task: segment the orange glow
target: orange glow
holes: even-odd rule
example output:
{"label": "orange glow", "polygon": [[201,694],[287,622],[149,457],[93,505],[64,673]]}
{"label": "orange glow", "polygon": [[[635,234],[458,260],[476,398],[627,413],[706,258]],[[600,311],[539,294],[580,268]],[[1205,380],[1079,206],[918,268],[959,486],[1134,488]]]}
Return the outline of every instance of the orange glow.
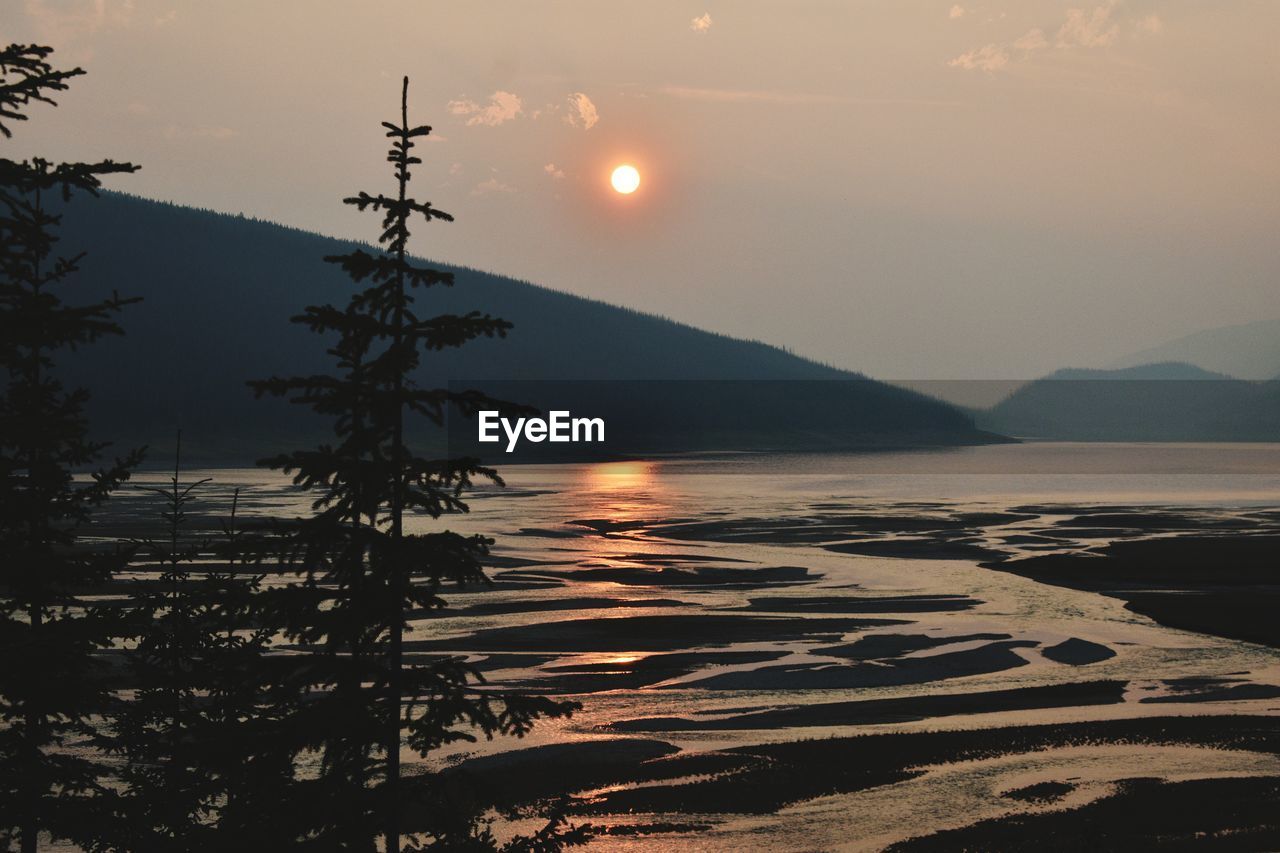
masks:
{"label": "orange glow", "polygon": [[634,461],[595,464],[586,470],[586,477],[591,491],[605,491],[628,490],[651,487],[654,483],[654,464],[649,462]]}

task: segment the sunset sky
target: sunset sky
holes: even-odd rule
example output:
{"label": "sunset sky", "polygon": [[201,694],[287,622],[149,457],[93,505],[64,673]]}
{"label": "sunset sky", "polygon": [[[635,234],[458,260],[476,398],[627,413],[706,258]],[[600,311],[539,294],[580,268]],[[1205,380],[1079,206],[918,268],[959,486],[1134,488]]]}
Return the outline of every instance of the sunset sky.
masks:
{"label": "sunset sky", "polygon": [[[436,127],[413,189],[458,219],[419,231],[418,253],[669,316],[705,328],[763,340],[882,378],[1009,378],[1092,365],[1200,328],[1280,316],[1280,67],[1275,60],[1280,4],[1269,0],[878,2],[428,2],[5,0],[4,39],[52,43],[60,60],[89,70],[55,110],[42,109],[5,144],[6,156],[115,157],[142,163],[143,171],[110,185],[145,196],[251,215],[336,235],[371,239],[370,222],[338,203],[349,192],[388,186],[379,121],[395,117],[401,74],[411,76],[411,118]],[[624,161],[640,169],[641,187],[628,197],[611,191],[609,172]]]}

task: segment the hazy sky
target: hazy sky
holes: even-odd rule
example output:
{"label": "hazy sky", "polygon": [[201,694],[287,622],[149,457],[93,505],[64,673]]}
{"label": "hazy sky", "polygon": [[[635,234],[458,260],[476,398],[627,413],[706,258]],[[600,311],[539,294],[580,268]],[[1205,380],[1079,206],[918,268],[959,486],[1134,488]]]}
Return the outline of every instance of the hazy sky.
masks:
{"label": "hazy sky", "polygon": [[[41,110],[5,147],[7,152],[133,159],[144,171],[111,184],[138,194],[270,219],[335,235],[372,238],[374,223],[337,203],[352,191],[387,187],[380,121],[395,117],[401,74],[411,76],[411,117],[436,127],[414,189],[458,219],[420,232],[415,251],[769,342],[883,378],[1028,377],[1067,365],[1092,365],[1200,328],[1280,316],[1280,66],[1275,45],[1280,2],[1259,0],[769,2],[478,2],[274,0],[3,0],[0,38],[48,42],[89,71],[55,110]],[[608,171],[623,160],[637,164],[644,183],[626,199],[608,190]]]}

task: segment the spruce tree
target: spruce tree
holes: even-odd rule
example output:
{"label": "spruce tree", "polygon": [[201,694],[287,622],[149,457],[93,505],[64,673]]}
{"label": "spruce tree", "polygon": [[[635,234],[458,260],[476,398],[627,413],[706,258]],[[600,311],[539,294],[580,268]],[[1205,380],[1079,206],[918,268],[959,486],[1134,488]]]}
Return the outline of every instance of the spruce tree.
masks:
{"label": "spruce tree", "polygon": [[201,765],[202,708],[209,620],[218,603],[200,594],[203,590],[191,577],[192,566],[209,550],[210,542],[186,536],[187,508],[194,492],[209,481],[181,482],[181,437],[178,433],[172,477],[167,488],[146,488],[164,499],[161,515],[167,529],[164,538],[139,542],[140,551],[151,556],[150,564],[139,560],[133,568],[143,574],[130,606],[139,629],[136,646],[130,650],[127,687],[131,693],[115,718],[116,747],[128,760],[121,774],[126,787],[122,808],[129,850],[205,849],[217,794],[215,782]]}
{"label": "spruce tree", "polygon": [[224,536],[218,540],[188,532],[188,507],[209,479],[184,483],[181,474],[181,436],[179,432],[172,476],[167,487],[147,489],[162,497],[166,536],[138,543],[140,552],[151,555],[151,563],[136,562],[135,569],[143,574],[131,604],[138,638],[129,655],[128,696],[116,716],[112,749],[124,756],[120,830],[114,844],[130,851],[218,851],[243,846],[286,846],[292,835],[280,817],[279,804],[292,790],[295,751],[279,725],[292,705],[293,693],[281,690],[268,654],[273,631],[259,620],[260,576],[252,573],[252,548],[236,525],[239,490],[234,494],[230,520],[223,525]]}
{"label": "spruce tree", "polygon": [[[136,171],[137,166],[105,160],[97,163],[56,163],[36,157],[18,161],[0,157],[0,365],[5,383],[0,395],[0,662],[0,840],[34,852],[42,834],[92,847],[106,824],[111,789],[104,784],[105,769],[89,748],[112,691],[100,668],[98,650],[113,644],[119,632],[107,609],[97,609],[85,595],[107,582],[128,557],[124,550],[87,548],[79,539],[93,512],[127,477],[142,455],[136,450],[97,471],[86,483],[72,476],[94,465],[107,445],[91,441],[85,412],[86,391],[65,388],[56,375],[60,359],[103,336],[122,333],[115,316],[132,301],[115,295],[99,302],[67,303],[60,294],[77,273],[80,257],[55,254],[60,215],[49,203],[67,203],[79,192],[97,193],[103,175]],[[55,104],[52,97],[83,71],[53,69],[48,47],[15,44],[0,50],[0,133],[7,139],[33,103]]]}
{"label": "spruce tree", "polygon": [[[501,733],[523,735],[539,717],[569,715],[572,703],[488,692],[479,685],[479,674],[458,659],[406,663],[402,647],[409,611],[443,607],[439,592],[442,583],[479,581],[491,539],[448,531],[410,532],[405,520],[468,510],[462,494],[477,478],[501,482],[496,473],[473,459],[432,459],[416,455],[410,436],[420,436],[423,421],[439,426],[451,405],[468,414],[491,402],[479,393],[421,388],[414,382],[423,353],[461,345],[478,337],[505,336],[511,324],[482,313],[418,317],[414,297],[423,288],[452,285],[452,274],[412,264],[407,254],[411,222],[451,222],[450,215],[408,195],[416,141],[430,133],[430,127],[408,124],[408,78],[403,79],[399,122],[384,122],[396,189],[391,195],[361,192],[344,202],[381,215],[380,252],[358,250],[324,259],[341,267],[356,285],[345,306],[310,306],[293,321],[334,341],[328,352],[336,364],[331,374],[252,381],[256,393],[286,397],[332,420],[334,443],[266,460],[266,464],[292,474],[295,483],[318,492],[311,516],[299,520],[290,535],[284,562],[302,577],[292,590],[287,633],[313,654],[306,665],[315,683],[313,700],[302,705],[294,724],[321,757],[305,798],[314,805],[310,840],[317,849],[373,850],[379,835],[389,852],[423,846],[479,848],[494,845],[474,815],[443,807],[448,795],[437,777],[414,777],[414,824],[402,820],[411,799],[401,778],[400,753],[403,745],[422,756],[448,743]],[[532,840],[519,840],[548,851],[582,840],[582,832],[562,830],[558,822]]]}
{"label": "spruce tree", "polygon": [[290,656],[277,654],[273,644],[279,628],[271,620],[270,590],[264,589],[261,560],[275,556],[274,537],[262,522],[242,523],[237,512],[240,494],[238,487],[233,494],[230,517],[222,526],[223,536],[213,545],[213,562],[205,567],[198,595],[209,604],[204,614],[203,709],[197,764],[215,782],[217,809],[212,850],[287,849],[300,836],[298,809],[288,807],[296,792],[295,762],[303,744],[289,729],[305,681],[289,667]]}

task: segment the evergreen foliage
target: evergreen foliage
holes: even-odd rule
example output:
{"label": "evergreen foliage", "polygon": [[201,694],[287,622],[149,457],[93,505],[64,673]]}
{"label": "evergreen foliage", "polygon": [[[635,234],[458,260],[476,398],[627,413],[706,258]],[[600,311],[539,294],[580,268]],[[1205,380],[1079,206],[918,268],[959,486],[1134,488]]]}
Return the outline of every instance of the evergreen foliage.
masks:
{"label": "evergreen foliage", "polygon": [[[420,519],[468,510],[462,494],[477,478],[501,483],[497,473],[472,459],[432,459],[415,455],[413,444],[423,422],[440,426],[449,406],[470,414],[479,406],[501,405],[478,394],[420,387],[415,380],[423,353],[457,347],[478,337],[503,337],[511,324],[478,312],[418,317],[414,295],[419,289],[452,285],[452,274],[413,264],[407,255],[411,221],[451,221],[450,215],[408,195],[415,142],[431,130],[408,124],[406,77],[398,123],[384,123],[395,182],[394,195],[359,193],[344,202],[382,216],[381,251],[360,248],[324,259],[342,269],[358,288],[343,305],[310,305],[293,322],[330,338],[334,372],[251,382],[257,394],[284,397],[331,420],[334,442],[265,460],[292,475],[295,483],[318,492],[313,515],[299,520],[287,536],[283,562],[302,576],[281,608],[287,635],[313,653],[305,665],[313,681],[311,698],[300,706],[291,726],[320,757],[317,772],[299,783],[314,820],[304,840],[316,849],[373,850],[380,836],[387,851],[424,847],[490,849],[497,845],[474,813],[455,805],[439,780],[420,776],[409,791],[401,778],[400,755],[404,746],[422,756],[448,744],[497,734],[524,735],[539,717],[569,715],[574,704],[486,691],[477,672],[458,659],[406,662],[402,648],[410,610],[442,608],[441,584],[482,581],[481,562],[492,540],[428,528]],[[553,850],[586,837],[554,820],[542,834],[513,842],[520,849]],[[405,823],[411,804],[415,823]]]}
{"label": "evergreen foliage", "polygon": [[189,567],[208,549],[209,542],[183,541],[186,511],[193,492],[209,480],[183,484],[180,479],[180,437],[169,488],[147,488],[166,500],[162,517],[168,529],[166,539],[137,543],[155,561],[154,571],[145,577],[130,604],[141,631],[139,640],[129,657],[129,701],[123,702],[115,723],[119,749],[128,760],[122,775],[127,786],[124,807],[132,834],[128,846],[134,850],[204,849],[203,838],[216,796],[200,762],[200,692],[206,643],[204,624],[218,604],[193,596]]}
{"label": "evergreen foliage", "polygon": [[134,567],[146,571],[130,601],[138,641],[129,656],[128,693],[117,712],[111,749],[125,757],[120,822],[112,844],[131,851],[224,850],[240,845],[285,846],[293,837],[279,807],[292,790],[296,753],[280,724],[297,698],[268,654],[273,631],[260,622],[261,578],[245,559],[256,550],[236,526],[237,490],[222,541],[190,537],[186,530],[188,505],[208,479],[185,483],[181,480],[181,436],[179,432],[173,472],[168,487],[147,489],[163,497],[167,537],[138,543],[140,553],[151,555],[152,562]]}
{"label": "evergreen foliage", "polygon": [[[120,630],[109,610],[95,607],[85,594],[105,582],[128,560],[127,549],[76,547],[91,514],[127,477],[142,455],[136,450],[97,471],[88,482],[74,482],[72,473],[95,464],[106,447],[89,439],[84,390],[65,388],[56,373],[63,357],[102,337],[122,333],[115,316],[133,301],[117,296],[81,305],[63,300],[61,292],[78,271],[81,257],[55,254],[60,216],[46,206],[51,196],[66,202],[79,192],[96,193],[104,175],[133,172],[137,166],[105,160],[95,163],[55,163],[39,158],[17,161],[0,157],[0,363],[5,383],[0,394],[0,662],[0,841],[34,852],[41,836],[71,840],[91,849],[110,820],[112,795],[96,752],[84,748],[98,735],[98,722],[112,695],[96,652],[113,644]],[[0,133],[8,137],[33,103],[54,104],[52,96],[83,70],[58,71],[48,61],[51,48],[16,44],[0,50]]]}

